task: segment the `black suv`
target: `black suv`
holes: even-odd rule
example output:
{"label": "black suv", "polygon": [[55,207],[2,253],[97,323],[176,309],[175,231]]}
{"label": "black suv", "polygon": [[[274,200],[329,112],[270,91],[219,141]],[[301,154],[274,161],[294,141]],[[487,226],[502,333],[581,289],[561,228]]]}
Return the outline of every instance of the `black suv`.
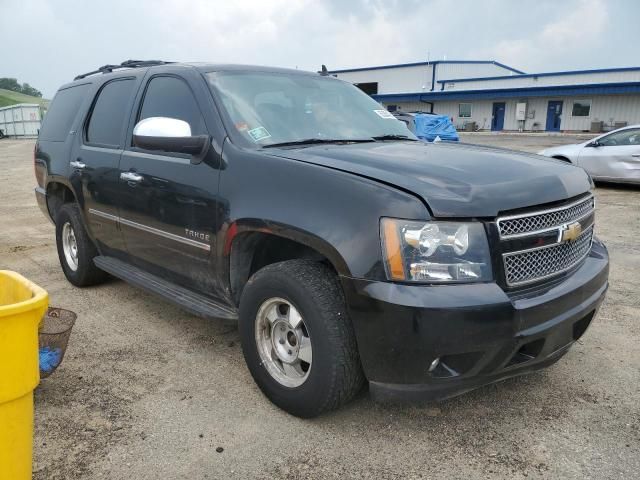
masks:
{"label": "black suv", "polygon": [[98,284],[109,274],[151,291],[200,316],[238,320],[244,356],[256,383],[275,404],[297,416],[311,417],[346,403],[368,382],[373,398],[385,401],[442,399],[499,380],[545,367],[557,361],[586,330],[604,297],[608,283],[608,253],[594,234],[594,186],[584,170],[557,160],[503,150],[460,144],[424,144],[379,104],[350,84],[325,74],[263,67],[130,61],[82,75],[59,90],[43,123],[35,151],[36,195],[43,212],[55,222],[58,254],[65,275],[76,287]]}

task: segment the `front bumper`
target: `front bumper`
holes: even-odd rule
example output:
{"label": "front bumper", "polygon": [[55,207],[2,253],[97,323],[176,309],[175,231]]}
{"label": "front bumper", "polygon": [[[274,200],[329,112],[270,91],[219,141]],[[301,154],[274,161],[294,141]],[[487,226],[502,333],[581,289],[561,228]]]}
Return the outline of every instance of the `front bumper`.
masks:
{"label": "front bumper", "polygon": [[509,293],[495,283],[437,286],[410,285],[371,281],[342,277],[343,287],[356,334],[361,361],[374,400],[387,401],[437,400],[454,396],[477,387],[543,368],[557,361],[585,331],[603,300],[608,286],[609,263],[607,250],[602,243],[594,239],[592,250],[583,264],[569,275],[545,286]]}

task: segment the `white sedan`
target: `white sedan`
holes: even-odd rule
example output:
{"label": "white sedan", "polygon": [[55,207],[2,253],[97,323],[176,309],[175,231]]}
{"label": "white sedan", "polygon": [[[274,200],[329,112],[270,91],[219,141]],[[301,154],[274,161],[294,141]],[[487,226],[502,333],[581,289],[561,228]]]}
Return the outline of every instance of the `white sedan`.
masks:
{"label": "white sedan", "polygon": [[610,132],[583,143],[560,146],[542,150],[538,154],[566,161],[584,168],[591,176],[595,180],[618,182],[640,183],[640,125],[633,125]]}

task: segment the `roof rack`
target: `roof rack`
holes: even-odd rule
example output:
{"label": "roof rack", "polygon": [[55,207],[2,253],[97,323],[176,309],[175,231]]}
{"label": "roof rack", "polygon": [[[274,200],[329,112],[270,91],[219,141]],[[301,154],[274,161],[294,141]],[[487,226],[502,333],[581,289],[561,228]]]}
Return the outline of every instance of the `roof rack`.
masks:
{"label": "roof rack", "polygon": [[176,62],[171,62],[155,60],[127,60],[118,65],[112,65],[108,64],[98,68],[97,70],[82,74],[75,77],[74,80],[78,80],[93,75],[101,73],[105,74],[110,73],[117,69],[132,68],[150,67],[151,66],[171,64]]}

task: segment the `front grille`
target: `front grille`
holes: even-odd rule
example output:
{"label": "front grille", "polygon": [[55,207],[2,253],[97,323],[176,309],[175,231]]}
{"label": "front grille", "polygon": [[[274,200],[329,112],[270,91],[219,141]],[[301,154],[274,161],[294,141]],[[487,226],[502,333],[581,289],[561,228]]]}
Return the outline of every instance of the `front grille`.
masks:
{"label": "front grille", "polygon": [[[506,285],[510,287],[515,287],[543,280],[571,269],[586,258],[590,250],[593,234],[595,199],[590,195],[552,208],[504,216],[497,219],[496,223],[501,241],[501,246]],[[574,223],[578,223],[584,231],[573,241],[562,241],[565,230],[575,229]],[[549,240],[554,241],[549,245]]]}
{"label": "front grille", "polygon": [[503,217],[497,221],[500,235],[503,238],[510,236],[520,235],[547,230],[572,222],[585,216],[592,212],[595,209],[594,196],[589,197],[568,205],[542,211],[526,214]]}
{"label": "front grille", "polygon": [[574,242],[566,242],[531,250],[510,253],[503,255],[506,279],[508,286],[516,286],[533,282],[567,271],[580,262],[587,256],[590,250],[593,236],[593,226],[585,230]]}

